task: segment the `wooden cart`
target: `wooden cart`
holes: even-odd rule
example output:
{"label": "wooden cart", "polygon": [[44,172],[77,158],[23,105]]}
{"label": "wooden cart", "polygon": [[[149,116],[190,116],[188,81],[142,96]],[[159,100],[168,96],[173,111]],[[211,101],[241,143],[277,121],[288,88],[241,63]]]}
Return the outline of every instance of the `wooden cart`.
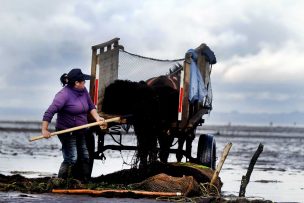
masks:
{"label": "wooden cart", "polygon": [[[177,148],[171,148],[169,153],[175,153],[176,155],[177,161],[181,161],[183,157],[186,157],[186,161],[197,163],[208,166],[213,169],[215,168],[216,156],[216,146],[214,137],[212,135],[206,134],[199,135],[199,138],[196,158],[191,155],[192,147],[192,143],[195,137],[196,128],[204,123],[204,119],[202,117],[210,112],[212,108],[211,101],[198,103],[191,104],[188,99],[189,93],[191,53],[186,53],[185,57],[183,60],[183,68],[180,86],[180,95],[179,108],[177,113],[178,119],[177,123],[172,123],[173,136],[175,136],[180,146]],[[124,47],[119,44],[119,38],[115,38],[107,42],[93,46],[92,47],[92,54],[91,75],[93,76],[90,82],[90,94],[97,106],[98,113],[105,118],[110,118],[118,115],[107,115],[100,111],[103,103],[103,95],[105,88],[115,80],[119,79],[119,55],[121,51],[124,51]],[[109,149],[112,150],[136,150],[137,146],[131,146],[123,144],[121,139],[122,131],[128,132],[129,128],[128,118],[122,120],[122,122],[110,124],[108,130],[104,131],[97,130],[93,128],[87,140],[92,162],[93,163],[94,159],[105,159],[104,151]],[[208,58],[203,54],[202,50],[206,48],[206,44],[202,44],[194,50],[198,53],[197,62],[197,66],[204,80],[207,89],[211,89],[210,74],[212,65],[208,62]],[[119,137],[116,141],[117,145],[105,145],[105,140],[104,138],[107,133],[113,137],[115,135]],[[185,148],[183,145],[184,141],[186,144]],[[97,137],[97,143],[95,141],[95,137]]]}

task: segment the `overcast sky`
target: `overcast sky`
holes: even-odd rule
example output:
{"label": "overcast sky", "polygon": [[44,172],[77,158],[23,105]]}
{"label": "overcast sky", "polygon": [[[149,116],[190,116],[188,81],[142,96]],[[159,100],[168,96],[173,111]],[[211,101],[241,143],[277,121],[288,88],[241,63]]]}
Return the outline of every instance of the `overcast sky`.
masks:
{"label": "overcast sky", "polygon": [[120,42],[128,51],[151,57],[169,59],[181,58],[189,48],[194,48],[205,42],[216,54],[218,63],[213,66],[212,79],[214,102],[214,111],[223,112],[236,111],[250,113],[274,113],[299,111],[304,113],[304,84],[303,80],[304,72],[303,66],[304,62],[304,1],[298,0],[258,0],[246,1],[240,0],[220,1],[199,0],[195,1],[183,0],[153,0],[149,1],[113,0],[86,0],[54,0],[50,1],[36,0],[0,0],[0,77],[1,81],[0,90],[1,99],[0,104],[0,119],[10,118],[11,114],[20,119],[41,119],[43,112],[51,102],[55,94],[61,87],[59,81],[61,74],[75,67],[79,67],[88,73],[90,69],[91,57],[91,46],[117,37],[121,38]]}

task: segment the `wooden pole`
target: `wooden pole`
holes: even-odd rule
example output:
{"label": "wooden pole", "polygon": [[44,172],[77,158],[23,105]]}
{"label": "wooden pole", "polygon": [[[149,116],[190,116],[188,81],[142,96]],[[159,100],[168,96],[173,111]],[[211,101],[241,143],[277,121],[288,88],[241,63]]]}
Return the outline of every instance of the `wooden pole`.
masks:
{"label": "wooden pole", "polygon": [[[104,121],[100,121],[79,126],[63,130],[59,131],[58,131],[51,133],[51,136],[53,136],[66,133],[71,132],[82,129],[87,128],[94,126],[101,125],[104,123],[115,122],[115,121],[119,121],[122,119],[119,117],[113,117],[115,118],[108,119]],[[30,138],[29,142],[30,141],[34,141],[45,138],[43,135],[41,135],[39,136]]]}
{"label": "wooden pole", "polygon": [[228,143],[225,147],[222,154],[220,161],[217,166],[215,171],[211,180],[210,185],[214,185],[214,184],[218,177],[222,167],[227,157],[232,146],[232,143]]}
{"label": "wooden pole", "polygon": [[178,192],[155,192],[149,191],[129,190],[118,190],[110,189],[100,190],[80,189],[54,189],[53,188],[52,193],[69,194],[87,194],[99,196],[105,196],[110,194],[114,196],[116,193],[116,195],[123,194],[128,195],[132,194],[144,196],[155,197],[160,197],[158,196],[167,197],[182,196],[182,193]]}
{"label": "wooden pole", "polygon": [[256,151],[251,160],[245,176],[242,176],[241,184],[239,193],[239,197],[245,197],[246,188],[250,180],[250,177],[253,170],[255,164],[260,154],[262,153],[263,149],[263,144],[260,143],[257,150]]}
{"label": "wooden pole", "polygon": [[96,72],[97,60],[98,56],[97,55],[97,49],[92,47],[92,53],[91,70],[91,75],[92,77],[90,81],[90,95],[92,100],[95,99],[94,96],[96,86],[95,85],[95,81],[97,77],[98,79],[98,76],[96,74],[97,70]]}

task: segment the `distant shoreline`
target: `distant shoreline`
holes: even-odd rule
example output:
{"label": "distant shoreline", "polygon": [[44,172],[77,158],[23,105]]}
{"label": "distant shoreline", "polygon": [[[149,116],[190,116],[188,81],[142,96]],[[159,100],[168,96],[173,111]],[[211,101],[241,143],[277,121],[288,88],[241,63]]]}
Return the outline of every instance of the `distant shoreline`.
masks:
{"label": "distant shoreline", "polygon": [[[40,132],[41,130],[41,121],[31,121],[13,120],[0,120],[0,131],[13,132]],[[56,124],[52,123],[49,125],[49,129],[53,130],[55,129],[55,125]]]}
{"label": "distant shoreline", "polygon": [[[208,133],[213,134],[219,136],[238,136],[263,137],[267,136],[274,137],[304,137],[304,127],[294,126],[275,126],[253,125],[220,125],[216,125],[204,124],[206,125],[198,126],[196,134],[201,134]],[[0,120],[0,132],[41,132],[41,121],[27,121],[17,120],[13,121],[9,120]],[[50,123],[50,129],[53,130],[55,129],[54,122]]]}
{"label": "distant shoreline", "polygon": [[[236,127],[254,127],[261,128],[259,127],[268,128],[278,128],[276,127],[283,128],[300,128],[304,129],[304,126],[300,125],[279,125],[272,124],[274,125],[256,124],[242,124],[238,123],[222,124],[215,123],[213,124],[203,124],[203,126],[217,126]],[[43,121],[33,120],[0,120],[0,124],[32,124],[36,125],[37,124],[41,125],[41,122]],[[51,124],[53,124],[56,122],[54,121],[53,120]]]}

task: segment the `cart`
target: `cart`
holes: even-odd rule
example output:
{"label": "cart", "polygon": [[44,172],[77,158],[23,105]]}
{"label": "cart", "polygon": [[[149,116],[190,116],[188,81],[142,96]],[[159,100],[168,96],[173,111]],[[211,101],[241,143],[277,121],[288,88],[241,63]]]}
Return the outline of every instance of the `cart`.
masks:
{"label": "cart", "polygon": [[[92,78],[90,82],[90,94],[97,108],[99,114],[106,119],[111,118],[117,115],[107,115],[101,112],[104,96],[103,94],[106,87],[117,79],[140,80],[144,80],[150,77],[167,73],[169,64],[178,63],[183,63],[183,68],[180,80],[179,95],[179,107],[177,111],[177,121],[172,124],[172,135],[177,141],[179,147],[171,148],[169,152],[175,154],[178,162],[185,160],[189,162],[200,164],[210,167],[211,169],[215,169],[216,159],[216,143],[213,135],[207,134],[203,134],[199,135],[196,158],[192,156],[192,143],[196,135],[196,128],[204,123],[203,116],[210,113],[212,109],[212,97],[210,76],[213,62],[204,53],[205,48],[211,49],[205,44],[202,44],[194,50],[198,53],[197,60],[197,67],[201,74],[204,81],[205,87],[208,92],[203,101],[191,103],[189,101],[190,71],[190,67],[192,60],[192,54],[187,52],[184,58],[172,60],[162,60],[145,57],[125,51],[123,46],[119,44],[119,38],[115,38],[104,43],[92,46],[92,55],[91,72]],[[124,118],[119,122],[109,123],[108,129],[104,130],[98,128],[91,128],[87,140],[87,142],[92,166],[95,159],[103,160],[105,157],[104,151],[109,150],[137,150],[136,146],[125,145],[122,140],[122,136],[128,133],[132,124],[129,119],[133,115],[118,115]],[[142,71],[135,69],[136,65],[132,64],[136,60],[140,61],[147,60],[162,64],[163,68],[159,68],[159,71],[153,70],[147,65],[146,69],[151,71]],[[107,134],[111,136],[116,144],[105,144],[105,137]],[[135,59],[124,61],[126,57],[134,57]]]}

